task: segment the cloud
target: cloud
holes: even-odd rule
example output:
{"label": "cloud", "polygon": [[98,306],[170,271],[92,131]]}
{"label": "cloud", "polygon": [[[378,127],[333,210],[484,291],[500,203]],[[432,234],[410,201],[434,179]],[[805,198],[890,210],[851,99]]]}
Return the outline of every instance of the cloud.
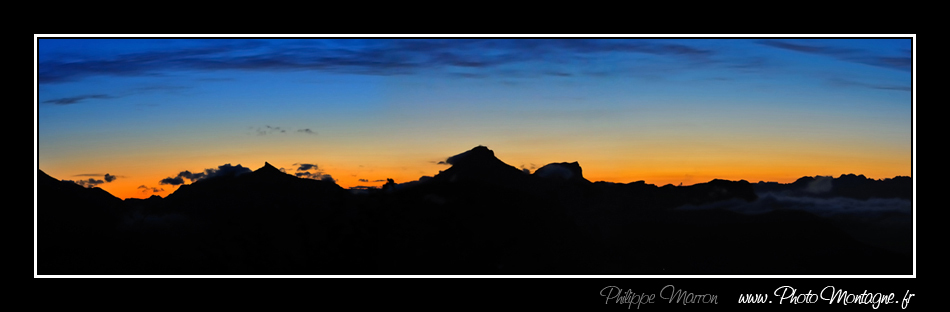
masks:
{"label": "cloud", "polygon": [[833,186],[833,182],[834,178],[830,176],[816,176],[814,180],[808,183],[805,189],[805,191],[811,194],[820,194],[830,192]]}
{"label": "cloud", "polygon": [[205,169],[205,179],[210,178],[225,176],[235,176],[243,174],[252,172],[252,170],[248,168],[244,167],[239,164],[235,166],[228,164],[219,166],[217,169],[212,168],[210,169]]}
{"label": "cloud", "polygon": [[366,179],[361,179],[363,178],[357,180],[360,182],[385,182],[388,180],[383,179],[371,180],[373,181]]}
{"label": "cloud", "polygon": [[178,92],[178,91],[191,89],[193,88],[188,86],[172,85],[149,85],[151,86],[138,87],[133,89],[134,91],[139,92],[149,92],[153,91],[170,92]]}
{"label": "cloud", "polygon": [[79,181],[78,183],[81,185],[85,184],[89,187],[93,187],[98,185],[101,184],[106,183],[102,180],[96,180],[92,178],[89,179],[85,181]]}
{"label": "cloud", "polygon": [[333,179],[331,175],[323,173],[322,171],[318,171],[313,173],[309,172],[298,172],[294,174],[299,178],[303,178],[316,180],[331,181],[335,181],[337,180]]}
{"label": "cloud", "polygon": [[532,164],[531,162],[530,167],[528,167],[523,164],[522,164],[520,168],[524,173],[529,174],[531,173],[531,170],[533,170],[537,168],[537,167],[533,162]]}
{"label": "cloud", "polygon": [[174,177],[176,178],[169,177],[168,178],[162,179],[159,183],[163,185],[171,185],[175,186],[179,185],[184,184],[184,180],[180,177]]}
{"label": "cloud", "polygon": [[831,84],[839,86],[853,87],[860,87],[883,90],[906,91],[913,91],[913,86],[908,84],[909,85],[885,84],[878,84],[863,82],[856,81],[847,79],[837,78],[831,78],[829,80]]}
{"label": "cloud", "polygon": [[758,200],[751,202],[747,202],[740,200],[723,201],[700,206],[687,205],[677,208],[684,210],[711,209],[724,209],[746,214],[759,214],[779,210],[799,210],[809,212],[818,216],[832,218],[843,218],[857,220],[876,220],[897,214],[908,215],[912,213],[913,205],[910,200],[895,198],[889,198],[885,199],[875,198],[864,200],[842,197],[823,198],[808,196],[793,196],[776,193],[759,194]]}
{"label": "cloud", "polygon": [[[227,39],[208,41],[209,45],[184,47],[171,44],[165,45],[165,50],[115,54],[75,55],[69,60],[52,59],[42,54],[38,60],[37,82],[41,84],[57,83],[80,80],[91,76],[136,76],[161,75],[171,71],[218,71],[229,70],[252,71],[291,71],[308,70],[337,73],[386,76],[416,74],[421,72],[490,69],[497,73],[513,64],[538,63],[557,64],[595,60],[607,53],[618,55],[650,55],[684,61],[708,61],[716,52],[680,41],[648,39],[597,39],[581,38],[559,39],[527,39],[523,38],[503,39],[473,38],[469,39],[367,39],[283,40]],[[566,76],[578,74],[551,69],[548,65],[531,70],[531,75],[553,74]],[[485,73],[464,73],[476,78]],[[191,41],[202,45],[201,41]]]}
{"label": "cloud", "polygon": [[[43,103],[62,105],[68,105],[75,104],[92,99],[115,99],[135,95],[159,92],[166,93],[179,93],[183,90],[191,89],[191,87],[170,85],[150,85],[152,86],[137,87],[118,92],[120,94],[91,94],[66,97],[43,101]],[[141,105],[154,106],[156,104],[143,104]]]}
{"label": "cloud", "polygon": [[[534,174],[540,177],[545,178],[555,177],[567,180],[572,178],[574,174],[573,170],[565,164],[553,163],[544,166],[537,170]],[[524,173],[529,173],[527,169],[523,169]]]}
{"label": "cloud", "polygon": [[69,105],[79,103],[86,100],[91,99],[112,99],[116,97],[110,95],[102,94],[94,94],[90,95],[85,95],[70,97],[54,99],[45,101],[42,103],[46,103],[60,105]]}
{"label": "cloud", "polygon": [[798,44],[775,40],[764,40],[759,42],[761,44],[778,48],[800,52],[809,53],[829,55],[841,55],[853,53],[853,50],[847,49],[839,49],[830,47],[822,46]]}
{"label": "cloud", "polygon": [[181,69],[186,70],[199,68],[198,64],[213,61],[213,56],[232,51],[239,51],[248,46],[249,41],[221,41],[210,47],[172,49],[161,51],[154,51],[113,55],[96,54],[64,61],[39,58],[37,69],[37,83],[56,83],[76,80],[92,76],[104,75],[129,76],[155,75],[167,69]]}
{"label": "cloud", "polygon": [[319,169],[317,164],[303,163],[296,163],[293,165],[299,166],[296,171],[295,175],[300,178],[328,181],[335,182],[331,175],[325,173],[320,169]]}
{"label": "cloud", "polygon": [[237,176],[243,174],[252,172],[251,169],[244,167],[239,164],[233,167],[231,164],[226,164],[216,167],[218,168],[210,168],[206,169],[202,172],[193,173],[189,171],[183,171],[174,177],[169,177],[160,181],[160,184],[179,185],[184,184],[184,179],[188,179],[193,183],[201,180],[224,176]]}
{"label": "cloud", "polygon": [[145,185],[141,185],[136,189],[142,189],[142,193],[151,191],[153,193],[163,192],[164,190],[165,189],[153,187],[149,187]]}
{"label": "cloud", "polygon": [[309,128],[301,129],[295,131],[290,128],[285,128],[278,126],[274,126],[266,125],[263,127],[256,127],[252,126],[248,129],[253,129],[258,136],[262,136],[272,134],[285,134],[289,131],[297,133],[312,135],[316,135],[317,133]]}
{"label": "cloud", "polygon": [[377,186],[365,186],[359,185],[361,186],[353,186],[348,189],[352,190],[377,190],[380,188]]}
{"label": "cloud", "polygon": [[757,43],[776,48],[799,52],[826,56],[835,58],[840,60],[868,65],[905,71],[912,71],[913,67],[913,63],[912,54],[908,51],[902,51],[900,55],[883,55],[875,54],[869,51],[857,49],[836,47],[828,45],[793,43],[787,41],[773,40],[762,40]]}
{"label": "cloud", "polygon": [[120,177],[120,176],[111,175],[107,173],[106,174],[96,173],[87,173],[83,174],[78,174],[73,176],[80,177],[103,177],[104,181],[108,183],[113,181]]}
{"label": "cloud", "polygon": [[[315,164],[298,164],[300,165],[297,170],[298,171],[318,170],[318,166]],[[294,165],[299,165],[297,164],[296,164]]]}
{"label": "cloud", "polygon": [[266,124],[264,128],[262,128],[258,127],[255,131],[256,131],[257,135],[261,136],[269,134],[278,133],[286,133],[286,129],[282,129],[281,127],[274,127],[267,125]]}
{"label": "cloud", "polygon": [[78,174],[74,176],[81,177],[98,177],[100,176],[105,177],[101,180],[99,180],[92,178],[85,180],[74,181],[72,180],[63,180],[66,181],[76,183],[85,187],[94,187],[102,184],[111,182],[118,178],[116,176],[108,174],[97,174],[94,173],[90,174]]}
{"label": "cloud", "polygon": [[98,180],[91,178],[87,179],[89,180],[81,180],[77,181],[69,180],[63,180],[63,181],[75,183],[88,188],[96,187],[101,184],[105,183],[106,182],[102,180]]}
{"label": "cloud", "polygon": [[186,170],[179,173],[177,177],[184,178],[186,178],[193,182],[205,178],[207,175],[203,172],[193,173],[189,171]]}

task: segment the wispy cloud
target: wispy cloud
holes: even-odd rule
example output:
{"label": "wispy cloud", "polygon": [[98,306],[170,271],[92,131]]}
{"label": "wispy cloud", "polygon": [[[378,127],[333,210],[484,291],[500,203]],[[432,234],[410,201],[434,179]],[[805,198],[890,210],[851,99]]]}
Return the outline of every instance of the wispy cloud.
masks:
{"label": "wispy cloud", "polygon": [[103,179],[97,179],[91,178],[84,180],[72,181],[74,180],[63,180],[66,181],[76,183],[85,187],[95,187],[102,184],[111,182],[115,181],[118,177],[110,174],[87,173],[85,174],[78,174],[73,176],[80,177],[103,177]]}
{"label": "wispy cloud", "polygon": [[363,178],[358,179],[359,182],[386,182],[386,180],[384,179],[371,180]]}
{"label": "wispy cloud", "polygon": [[288,128],[277,126],[266,125],[263,127],[257,127],[251,126],[247,128],[254,130],[255,135],[261,136],[275,134],[287,134],[288,132],[295,133],[299,133],[309,135],[316,135],[317,133],[309,128],[294,130],[292,128]]}
{"label": "wispy cloud", "polygon": [[863,82],[854,80],[839,78],[832,78],[828,80],[832,85],[848,87],[859,87],[882,90],[907,91],[913,91],[913,86],[911,85],[886,84],[880,83],[873,83]]}
{"label": "wispy cloud", "polygon": [[[715,51],[677,42],[646,39],[489,39],[476,38],[472,39],[387,39],[377,40],[355,39],[331,40],[254,40],[247,39],[215,40],[213,46],[168,48],[167,50],[107,55],[90,55],[67,61],[56,59],[39,59],[37,78],[39,84],[68,82],[95,76],[135,76],[158,75],[172,71],[209,71],[230,70],[253,71],[287,71],[309,70],[338,73],[387,76],[413,74],[435,70],[495,69],[514,64],[535,62],[562,63],[595,59],[605,53],[651,55],[687,61],[709,61]],[[538,68],[538,74],[551,74],[568,77],[575,74],[542,67]],[[473,78],[482,74],[469,73]]]}
{"label": "wispy cloud", "polygon": [[269,125],[266,125],[262,128],[259,127],[255,129],[256,134],[260,136],[276,133],[286,133],[286,129],[282,129],[281,127],[273,127]]}
{"label": "wispy cloud", "polygon": [[149,187],[145,185],[141,185],[136,189],[141,189],[143,193],[147,192],[151,191],[150,192],[154,193],[163,192],[164,190],[163,188],[151,187]]}
{"label": "wispy cloud", "polygon": [[902,55],[883,55],[860,49],[835,47],[831,45],[795,43],[777,40],[764,40],[757,42],[763,45],[788,50],[799,52],[826,56],[835,58],[840,60],[868,65],[905,71],[911,71],[913,66],[913,60],[910,51],[904,51],[900,53]]}
{"label": "wispy cloud", "polygon": [[117,97],[105,94],[92,94],[90,95],[83,95],[71,97],[60,98],[49,100],[43,101],[43,103],[53,104],[58,105],[68,105],[75,104],[91,99],[113,99]]}
{"label": "wispy cloud", "polygon": [[63,181],[75,183],[88,188],[96,187],[100,185],[105,183],[105,181],[101,180],[97,180],[93,178],[90,178],[86,180],[80,180],[76,181],[70,180],[63,180]]}

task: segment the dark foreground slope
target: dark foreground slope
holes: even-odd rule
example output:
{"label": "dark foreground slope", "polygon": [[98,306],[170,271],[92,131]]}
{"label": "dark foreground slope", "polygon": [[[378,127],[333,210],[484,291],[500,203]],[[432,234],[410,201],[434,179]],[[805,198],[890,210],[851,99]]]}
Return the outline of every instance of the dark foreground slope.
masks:
{"label": "dark foreground slope", "polygon": [[121,261],[117,257],[117,225],[126,208],[122,201],[100,188],[85,188],[72,182],[60,181],[39,170],[37,185],[38,191],[37,206],[37,264],[41,274],[93,274],[112,273],[111,268]]}
{"label": "dark foreground slope", "polygon": [[121,201],[98,189],[87,189],[40,174],[38,212],[39,274],[545,274],[911,274],[911,254],[886,250],[861,243],[826,218],[804,211],[775,209],[754,215],[723,209],[682,209],[727,203],[735,205],[759,203],[759,198],[749,182],[717,180],[686,187],[589,182],[578,163],[552,163],[530,174],[502,162],[486,147],[478,147],[449,159],[452,167],[425,181],[400,185],[391,183],[378,190],[356,196],[332,182],[303,179],[288,175],[267,164],[252,173],[208,179],[184,186],[168,197]]}

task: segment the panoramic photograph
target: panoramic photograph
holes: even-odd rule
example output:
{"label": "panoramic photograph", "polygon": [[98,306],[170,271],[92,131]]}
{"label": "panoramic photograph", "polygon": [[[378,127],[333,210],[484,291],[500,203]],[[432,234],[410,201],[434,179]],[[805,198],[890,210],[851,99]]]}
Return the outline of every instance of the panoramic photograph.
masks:
{"label": "panoramic photograph", "polygon": [[618,38],[562,37],[187,37],[35,36],[35,192],[34,221],[35,275],[463,275],[670,275],[910,275],[915,274],[913,37],[640,37]]}

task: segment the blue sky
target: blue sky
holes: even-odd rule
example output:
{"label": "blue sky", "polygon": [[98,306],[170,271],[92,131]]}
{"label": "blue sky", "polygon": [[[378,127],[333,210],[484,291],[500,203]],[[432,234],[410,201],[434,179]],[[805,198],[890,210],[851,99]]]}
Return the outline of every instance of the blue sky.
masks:
{"label": "blue sky", "polygon": [[259,39],[127,39],[38,38],[36,44],[37,166],[54,177],[79,181],[79,175],[111,173],[119,178],[98,185],[120,197],[147,197],[155,187],[163,197],[176,187],[158,182],[183,170],[199,171],[230,163],[256,169],[266,161],[294,172],[294,163],[314,163],[343,186],[370,185],[359,181],[391,178],[405,182],[446,169],[437,162],[478,145],[486,145],[509,164],[530,169],[552,162],[579,161],[589,179],[624,183],[641,180],[656,184],[705,182],[712,178],[784,181],[806,175],[866,174],[873,179],[912,174],[913,39],[746,38],[542,39],[509,38]]}

